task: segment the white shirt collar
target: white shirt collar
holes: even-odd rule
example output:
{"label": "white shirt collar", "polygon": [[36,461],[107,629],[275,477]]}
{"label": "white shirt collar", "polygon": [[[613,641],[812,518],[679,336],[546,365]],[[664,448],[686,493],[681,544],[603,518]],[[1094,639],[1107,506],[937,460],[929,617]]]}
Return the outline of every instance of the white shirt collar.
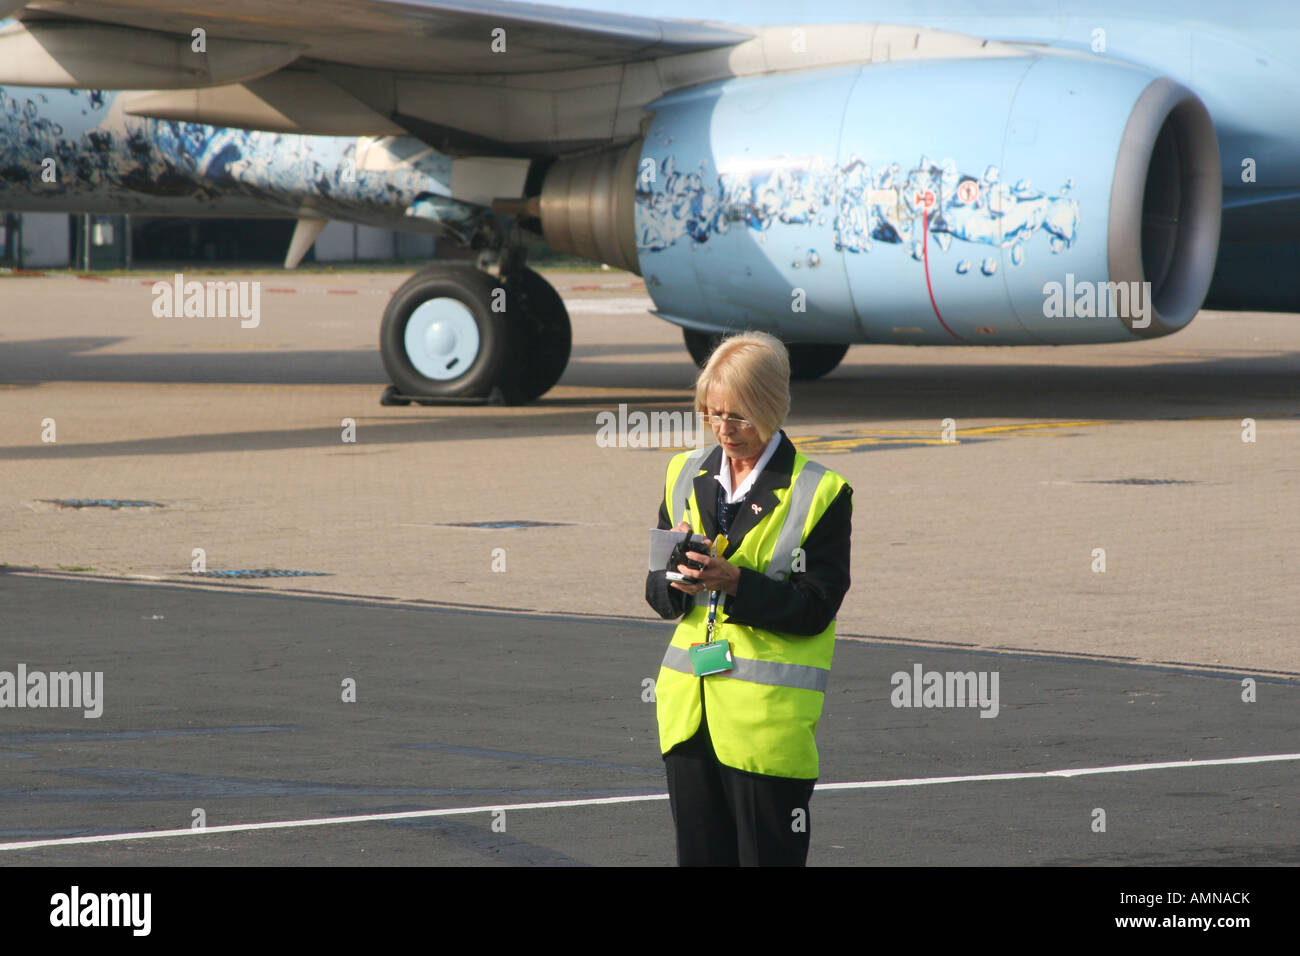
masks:
{"label": "white shirt collar", "polygon": [[721,484],[726,495],[726,500],[728,504],[734,503],[743,499],[748,493],[779,445],[781,438],[781,433],[779,429],[772,436],[755,466],[741,483],[739,487],[733,492],[731,487],[730,460],[724,451],[722,457],[722,466],[719,474],[715,475],[716,480]]}

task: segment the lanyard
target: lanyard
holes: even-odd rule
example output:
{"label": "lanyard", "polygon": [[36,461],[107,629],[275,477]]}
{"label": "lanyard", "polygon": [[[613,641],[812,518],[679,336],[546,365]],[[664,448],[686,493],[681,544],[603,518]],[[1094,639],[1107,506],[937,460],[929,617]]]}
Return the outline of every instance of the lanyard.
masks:
{"label": "lanyard", "polygon": [[[717,590],[711,590],[708,609],[706,641],[712,643],[717,608],[722,591]],[[728,541],[725,534],[720,531],[714,537],[711,553],[715,556],[721,556],[726,550],[728,546]]]}
{"label": "lanyard", "polygon": [[[712,643],[717,609],[721,592],[717,590],[711,590],[709,602],[707,621],[706,641]],[[711,554],[715,556],[721,556],[726,550],[729,545],[726,535],[721,530],[714,536]],[[689,521],[690,513],[690,498],[684,502],[684,519]]]}

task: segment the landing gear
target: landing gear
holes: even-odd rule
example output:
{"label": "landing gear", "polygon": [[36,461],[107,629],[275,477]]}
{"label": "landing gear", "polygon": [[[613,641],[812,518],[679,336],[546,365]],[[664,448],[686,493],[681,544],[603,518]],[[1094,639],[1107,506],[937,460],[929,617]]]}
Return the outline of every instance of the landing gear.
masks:
{"label": "landing gear", "polygon": [[558,293],[537,273],[519,265],[500,279],[470,265],[437,264],[411,277],[394,294],[384,315],[380,336],[381,358],[394,384],[384,401],[491,401],[519,404],[531,402],[551,388],[564,373],[572,346],[568,314]]}
{"label": "landing gear", "polygon": [[[798,343],[786,343],[793,380],[813,380],[825,376],[836,368],[847,352],[848,344]],[[683,332],[687,348],[696,364],[702,368],[713,351],[725,336],[715,333],[704,333],[684,328]]]}
{"label": "landing gear", "polygon": [[530,268],[520,268],[508,274],[505,283],[512,321],[518,324],[524,353],[513,371],[513,379],[504,386],[507,399],[512,405],[533,402],[557,383],[566,369],[571,350],[571,327],[565,304],[553,286]]}
{"label": "landing gear", "polygon": [[836,368],[847,352],[848,344],[801,343],[787,344],[791,368],[791,377],[795,380],[814,380],[825,376]]}
{"label": "landing gear", "polygon": [[697,367],[703,368],[712,352],[722,340],[723,335],[706,333],[684,328],[683,333],[686,346]]}

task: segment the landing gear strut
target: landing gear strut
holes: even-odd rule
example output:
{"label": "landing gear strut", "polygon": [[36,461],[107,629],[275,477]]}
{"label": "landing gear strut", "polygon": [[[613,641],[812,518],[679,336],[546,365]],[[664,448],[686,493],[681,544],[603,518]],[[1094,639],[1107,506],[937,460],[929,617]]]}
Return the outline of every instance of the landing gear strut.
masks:
{"label": "landing gear strut", "polygon": [[411,277],[394,293],[383,318],[380,335],[381,357],[394,386],[385,393],[384,404],[485,402],[521,404],[535,400],[557,382],[566,368],[572,343],[568,314],[557,291],[537,273],[519,264],[504,272],[501,279],[468,264],[435,264]]}

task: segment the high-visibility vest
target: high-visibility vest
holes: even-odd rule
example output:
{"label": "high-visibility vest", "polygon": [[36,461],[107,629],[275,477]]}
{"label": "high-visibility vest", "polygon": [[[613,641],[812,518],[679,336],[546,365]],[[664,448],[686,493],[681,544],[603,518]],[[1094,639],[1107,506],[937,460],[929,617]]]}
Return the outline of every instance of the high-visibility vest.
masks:
{"label": "high-visibility vest", "polygon": [[[722,764],[752,773],[813,780],[819,771],[815,736],[833,656],[835,621],[818,635],[789,635],[728,621],[721,598],[716,611],[714,639],[728,639],[734,661],[732,671],[700,678],[693,676],[688,650],[690,645],[707,641],[708,590],[697,595],[676,628],[660,669],[655,690],[662,753],[693,736],[699,730],[703,705],[714,750]],[[781,581],[790,575],[795,549],[800,547],[847,481],[796,452],[789,487],[775,490],[779,504],[749,530],[727,561]],[[665,482],[665,503],[673,524],[687,519],[695,533],[704,533],[693,484],[711,447],[676,455],[669,464]],[[676,514],[684,501],[688,502],[686,514]]]}

